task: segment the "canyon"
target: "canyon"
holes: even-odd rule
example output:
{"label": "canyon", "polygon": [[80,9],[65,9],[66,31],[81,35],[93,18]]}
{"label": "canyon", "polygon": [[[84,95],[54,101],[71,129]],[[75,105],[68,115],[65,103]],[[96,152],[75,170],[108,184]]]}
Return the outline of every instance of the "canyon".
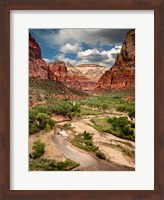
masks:
{"label": "canyon", "polygon": [[[135,165],[135,95],[134,91],[135,87],[135,30],[130,30],[126,35],[125,40],[122,45],[121,51],[117,55],[113,67],[102,66],[97,64],[84,63],[78,64],[74,66],[64,60],[47,62],[43,59],[40,46],[30,33],[29,38],[29,130],[29,170],[32,171],[117,171],[134,171]],[[43,150],[40,155],[41,145]]]}
{"label": "canyon", "polygon": [[127,34],[124,42],[123,43],[121,51],[117,56],[115,60],[115,64],[109,69],[109,67],[97,65],[98,64],[80,64],[76,66],[72,66],[70,63],[62,61],[54,62],[47,63],[42,59],[41,50],[38,44],[30,33],[29,38],[29,76],[38,79],[45,80],[49,80],[57,82],[60,82],[66,86],[66,87],[80,91],[86,92],[90,91],[113,90],[120,90],[133,89],[135,85],[135,30],[130,30]]}

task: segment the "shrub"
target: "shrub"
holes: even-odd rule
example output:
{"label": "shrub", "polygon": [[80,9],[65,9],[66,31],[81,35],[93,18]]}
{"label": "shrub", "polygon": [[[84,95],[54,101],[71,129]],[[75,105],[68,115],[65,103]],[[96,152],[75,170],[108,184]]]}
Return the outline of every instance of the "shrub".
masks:
{"label": "shrub", "polygon": [[44,105],[38,105],[35,107],[35,111],[37,111],[39,113],[49,113],[48,110],[48,106]]}
{"label": "shrub", "polygon": [[44,154],[45,150],[45,144],[40,141],[42,140],[39,139],[35,141],[33,147],[34,152],[30,155],[31,157],[31,158],[35,159],[40,157]]}
{"label": "shrub", "polygon": [[103,110],[107,109],[109,107],[108,103],[103,103],[101,106]]}
{"label": "shrub", "polygon": [[132,122],[131,128],[135,128],[135,124],[133,123]]}
{"label": "shrub", "polygon": [[88,140],[92,139],[92,136],[89,132],[85,131],[84,130],[83,136],[85,140]]}
{"label": "shrub", "polygon": [[128,117],[121,117],[117,118],[116,117],[112,118],[108,118],[107,121],[109,123],[110,123],[115,134],[119,137],[127,139],[134,140],[135,138],[134,132],[131,127],[132,127],[132,123],[126,118]]}
{"label": "shrub", "polygon": [[80,106],[81,105],[77,104],[74,105],[72,101],[68,99],[64,99],[66,100],[56,100],[52,102],[51,103],[48,107],[48,112],[52,114],[52,113],[59,114],[66,116],[70,118],[75,117],[73,116],[78,116],[80,113]]}
{"label": "shrub", "polygon": [[73,162],[75,161],[69,160],[69,159],[63,162],[59,161],[59,162],[55,160],[52,160],[44,158],[40,158],[36,159],[30,159],[30,167],[29,165],[30,171],[67,171],[79,166],[79,163]]}
{"label": "shrub", "polygon": [[99,151],[96,152],[96,156],[101,159],[105,159],[105,154],[99,150]]}
{"label": "shrub", "polygon": [[52,128],[55,124],[55,121],[51,119],[49,115],[45,113],[41,113],[34,109],[30,109],[29,114],[29,132],[32,133],[37,132],[41,130],[48,130]]}
{"label": "shrub", "polygon": [[38,120],[41,129],[45,129],[48,124],[50,127],[51,127],[55,125],[54,119],[53,121],[47,114],[43,113],[38,113],[37,118],[37,122]]}
{"label": "shrub", "polygon": [[69,123],[65,123],[63,127],[64,130],[68,130],[71,129],[71,124]]}
{"label": "shrub", "polygon": [[94,145],[92,139],[92,135],[88,132],[85,131],[81,134],[75,135],[74,139],[72,141],[73,144],[78,147],[88,151],[92,151],[94,152],[98,150],[98,147]]}

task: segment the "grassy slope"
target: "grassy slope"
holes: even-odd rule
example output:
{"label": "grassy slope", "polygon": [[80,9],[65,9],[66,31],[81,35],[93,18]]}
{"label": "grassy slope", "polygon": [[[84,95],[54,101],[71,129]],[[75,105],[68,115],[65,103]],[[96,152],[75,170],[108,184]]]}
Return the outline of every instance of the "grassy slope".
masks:
{"label": "grassy slope", "polygon": [[30,78],[29,81],[29,96],[30,94],[29,101],[30,105],[34,104],[33,103],[37,104],[37,102],[46,101],[47,104],[52,98],[62,96],[62,98],[81,97],[87,96],[86,95],[86,94],[82,92],[71,89],[62,84],[63,83],[47,80],[41,80],[33,78]]}
{"label": "grassy slope", "polygon": [[125,98],[130,95],[130,96],[134,96],[134,92],[132,89],[131,91],[113,92],[103,93],[102,91],[101,95],[99,92],[98,96],[91,96],[81,99],[80,102],[81,105],[86,106],[91,109],[92,108],[97,108],[100,110],[109,110],[115,108],[117,111],[126,112],[128,113],[130,117],[135,117],[135,104],[134,102],[126,101]]}

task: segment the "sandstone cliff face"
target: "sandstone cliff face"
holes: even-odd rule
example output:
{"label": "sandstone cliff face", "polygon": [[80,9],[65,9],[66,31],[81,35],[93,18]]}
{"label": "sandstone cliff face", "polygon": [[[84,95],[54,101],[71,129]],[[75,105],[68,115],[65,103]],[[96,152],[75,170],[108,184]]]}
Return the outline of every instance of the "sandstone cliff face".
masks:
{"label": "sandstone cliff face", "polygon": [[41,50],[38,44],[35,40],[31,35],[30,33],[29,38],[29,75],[30,77],[34,77],[38,78],[43,79],[43,80],[48,79],[48,67],[45,61],[43,59],[42,61],[41,54]]}
{"label": "sandstone cliff face", "polygon": [[68,63],[65,63],[61,61],[59,62],[55,62],[49,63],[48,67],[49,73],[49,79],[54,81],[58,81],[61,82],[68,87],[76,90],[83,91],[93,90],[96,86],[96,83],[90,80],[77,69]]}
{"label": "sandstone cliff face", "polygon": [[81,91],[88,91],[93,90],[96,86],[96,85],[95,81],[92,81],[88,78],[80,71],[68,63],[64,63],[63,61],[56,62],[52,62],[48,64],[43,60],[41,54],[41,50],[38,44],[35,40],[30,34],[29,36],[29,76],[35,78],[44,80],[48,80],[60,82],[67,86],[69,88],[70,88]]}
{"label": "sandstone cliff face", "polygon": [[70,88],[81,91],[91,91],[95,89],[98,90],[110,90],[125,89],[134,88],[135,76],[135,31],[133,30],[128,32],[120,53],[117,57],[114,65],[109,71],[107,67],[91,64],[82,64],[75,67],[67,63],[61,62],[63,61],[58,62],[54,62],[47,64],[42,58],[41,54],[41,50],[38,44],[33,37],[29,34],[29,76],[44,80],[50,80],[60,82]]}
{"label": "sandstone cliff face", "polygon": [[127,33],[127,34],[120,53],[116,58],[115,63],[111,68],[102,75],[98,82],[100,83],[96,89],[97,90],[116,90],[129,89],[134,88],[135,84],[135,30],[132,30]]}
{"label": "sandstone cliff face", "polygon": [[99,79],[109,68],[105,66],[101,66],[96,64],[79,64],[81,65],[77,65],[76,68],[77,69],[88,78],[93,81],[96,82],[99,80]]}

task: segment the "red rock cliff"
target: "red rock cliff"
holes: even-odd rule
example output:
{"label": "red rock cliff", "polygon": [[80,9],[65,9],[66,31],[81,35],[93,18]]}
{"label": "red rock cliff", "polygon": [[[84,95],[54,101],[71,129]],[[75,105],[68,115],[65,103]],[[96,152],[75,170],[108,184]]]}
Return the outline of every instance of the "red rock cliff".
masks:
{"label": "red rock cliff", "polygon": [[43,79],[43,80],[48,79],[48,67],[45,61],[43,59],[42,61],[41,54],[41,50],[38,44],[35,40],[31,35],[30,33],[29,38],[29,75],[30,77],[34,77],[38,78]]}
{"label": "red rock cliff", "polygon": [[70,88],[78,90],[83,91],[93,90],[95,88],[96,84],[96,83],[90,80],[78,70],[74,67],[69,64],[70,63],[65,63],[61,61],[57,62],[55,62],[49,63],[48,67],[49,71],[49,78],[50,80],[62,82],[63,84]]}
{"label": "red rock cliff", "polygon": [[103,74],[99,80],[99,84],[96,90],[115,90],[130,89],[135,87],[135,30],[130,30],[127,34],[124,42],[122,46],[121,52],[117,55],[115,62],[115,64],[107,71]]}
{"label": "red rock cliff", "polygon": [[97,85],[97,81],[92,80],[85,75],[79,70],[75,67],[69,64],[62,61],[56,62],[52,62],[48,64],[43,60],[41,54],[41,50],[38,44],[35,40],[30,33],[29,38],[29,76],[44,80],[49,80],[61,82],[69,88],[82,91],[90,91],[94,89]]}

